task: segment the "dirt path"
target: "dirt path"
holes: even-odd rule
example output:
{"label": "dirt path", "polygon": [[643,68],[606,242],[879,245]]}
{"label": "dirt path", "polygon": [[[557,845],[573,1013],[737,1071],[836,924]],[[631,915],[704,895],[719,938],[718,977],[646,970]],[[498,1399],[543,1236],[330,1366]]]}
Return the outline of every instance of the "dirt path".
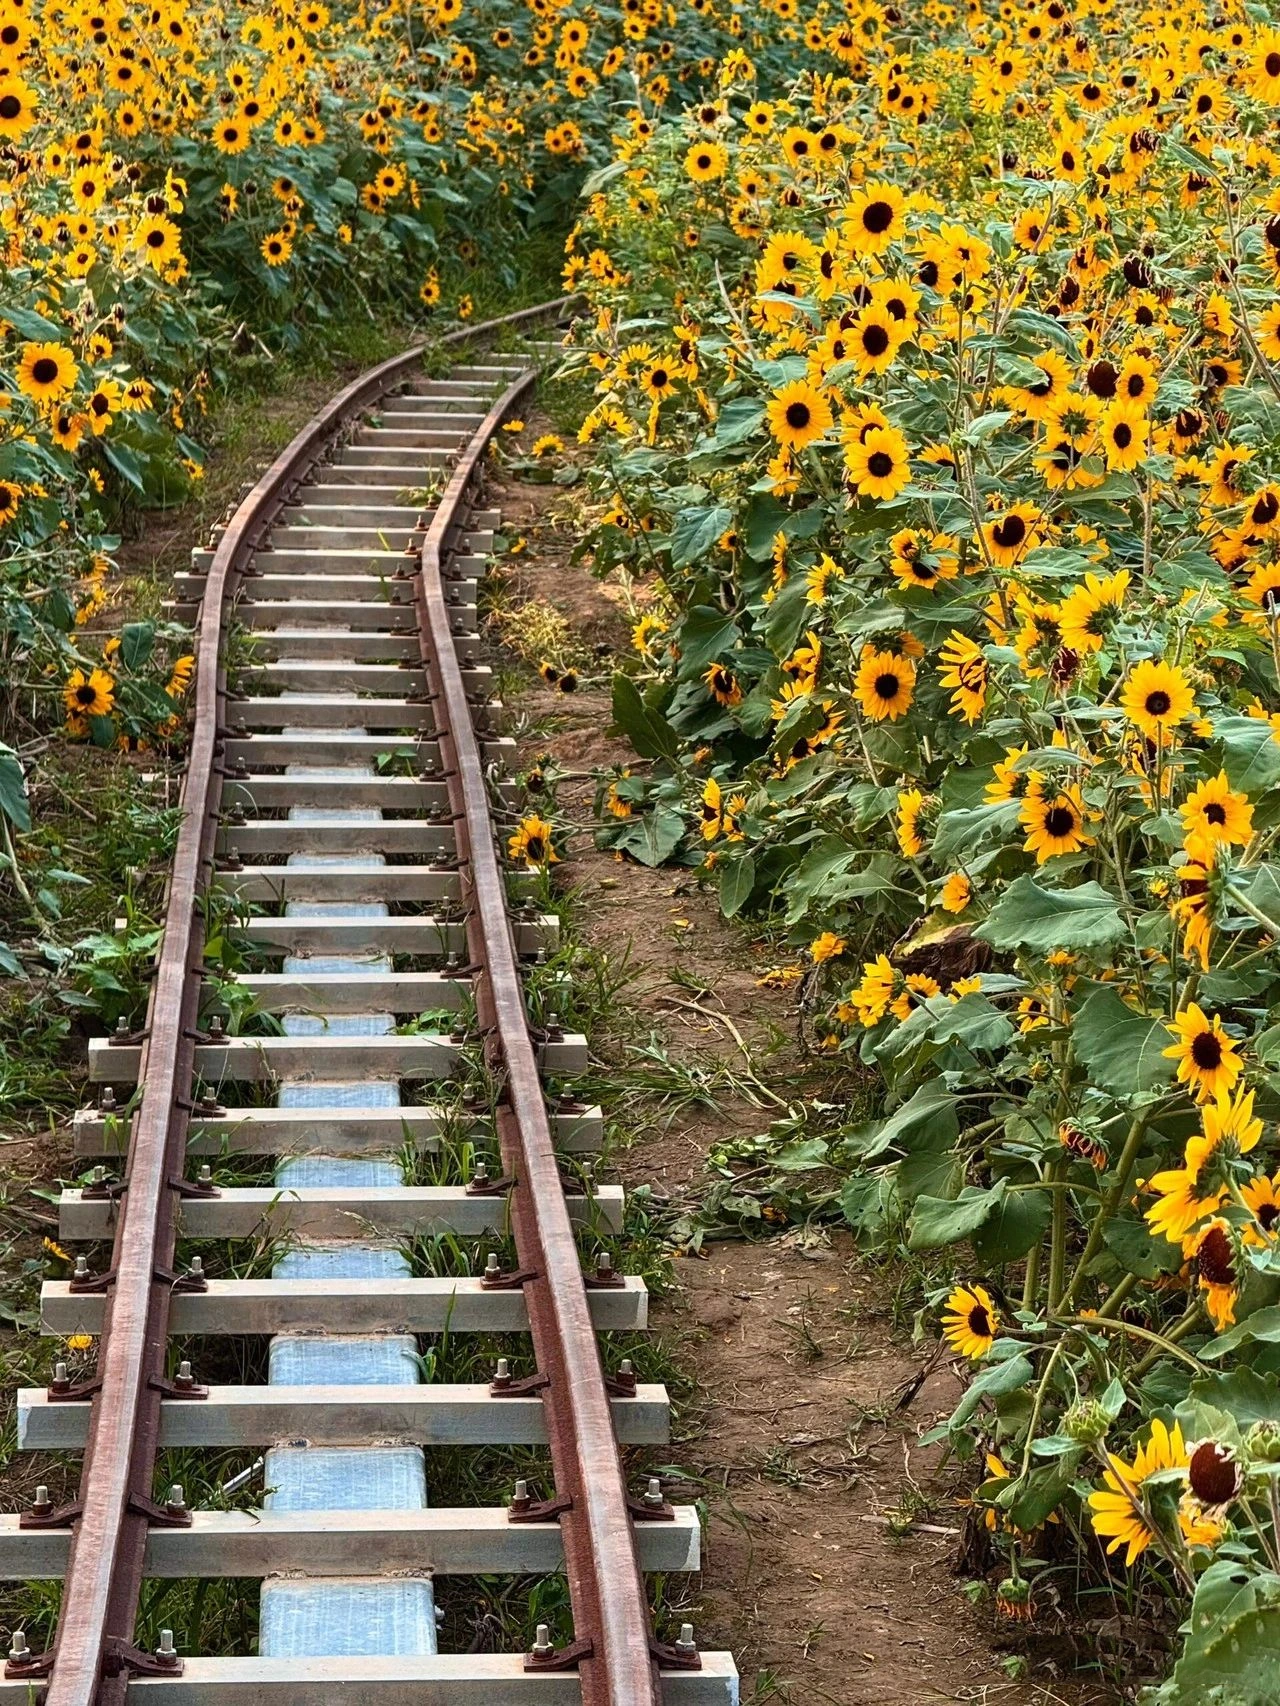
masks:
{"label": "dirt path", "polygon": [[[970,1599],[953,1569],[965,1528],[964,1475],[917,1446],[917,1436],[952,1409],[961,1387],[950,1361],[935,1358],[933,1333],[913,1349],[908,1328],[918,1302],[897,1266],[860,1257],[847,1237],[791,1233],[754,1242],[715,1242],[675,1262],[677,1286],[654,1313],[697,1385],[672,1454],[687,1480],[683,1495],[706,1500],[708,1542],[698,1610],[698,1640],[734,1649],[743,1677],[743,1703],[920,1706],[945,1700],[1007,1706],[1114,1699],[1110,1693],[1080,1689],[1063,1629],[1042,1618],[1031,1637],[995,1618],[993,1584]],[[516,699],[527,764],[548,755],[572,777],[557,790],[557,821],[571,820],[570,856],[556,870],[588,942],[616,962],[631,955],[630,1036],[604,1044],[621,1085],[647,1039],[685,1074],[754,1070],[785,1101],[815,1070],[796,1045],[795,997],[759,982],[772,963],[768,946],[725,922],[690,870],[641,868],[593,847],[591,833],[595,768],[634,761],[629,749],[608,737],[610,655],[628,649],[629,629],[615,592],[569,561],[576,504],[559,491],[506,478],[492,492],[507,535],[528,540],[500,602],[550,604],[568,620],[584,674],[571,698],[534,680]],[[642,1122],[613,1164],[629,1187],[647,1185],[676,1210],[705,1184],[704,1156],[713,1142],[764,1130],[774,1110],[722,1092],[713,1111],[675,1099],[665,1114],[635,1095]],[[536,616],[521,632],[544,631]],[[525,436],[547,430],[534,418]]]}

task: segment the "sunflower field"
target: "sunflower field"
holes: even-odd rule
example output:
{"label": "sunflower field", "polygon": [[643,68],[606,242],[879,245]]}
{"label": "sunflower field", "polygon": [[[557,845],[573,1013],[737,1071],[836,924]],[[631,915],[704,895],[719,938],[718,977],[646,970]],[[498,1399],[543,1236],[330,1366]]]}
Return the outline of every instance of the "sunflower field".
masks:
{"label": "sunflower field", "polygon": [[864,1247],[917,1252],[938,1285],[933,1320],[974,1376],[939,1438],[987,1469],[976,1496],[1007,1563],[999,1604],[1022,1618],[1066,1575],[1141,1572],[1190,1618],[1161,1701],[1261,1701],[1280,1683],[1280,392],[1280,35],[1253,6],[1179,15],[1118,0],[895,8],[859,1],[802,26],[819,63],[771,94],[746,52],[725,56],[716,97],[676,118],[636,113],[572,234],[565,276],[592,305],[567,365],[595,388],[580,434],[601,508],[587,544],[634,608],[634,668],[615,679],[614,719],[642,759],[608,784],[602,841],[634,859],[698,866],[730,915],[762,914],[786,929],[817,1049],[878,1090],[881,1118],[829,1124],[802,1147],[844,1177],[838,1207]]}
{"label": "sunflower field", "polygon": [[524,278],[511,260],[528,234],[564,232],[584,173],[609,161],[617,93],[624,88],[651,113],[713,76],[722,54],[741,40],[778,79],[788,67],[790,24],[768,10],[753,19],[699,0],[682,16],[660,0],[628,0],[606,9],[570,0],[435,0],[403,7],[283,0],[275,5],[0,0],[0,237],[6,272],[0,300],[0,867],[23,889],[14,840],[30,826],[29,769],[51,727],[101,747],[172,746],[182,735],[181,701],[191,678],[191,639],[173,624],[112,621],[116,550],[138,510],[189,498],[204,473],[201,425],[211,398],[226,393],[245,354],[294,347],[351,314],[403,327],[470,318],[474,279],[498,311],[556,293],[556,279]]}

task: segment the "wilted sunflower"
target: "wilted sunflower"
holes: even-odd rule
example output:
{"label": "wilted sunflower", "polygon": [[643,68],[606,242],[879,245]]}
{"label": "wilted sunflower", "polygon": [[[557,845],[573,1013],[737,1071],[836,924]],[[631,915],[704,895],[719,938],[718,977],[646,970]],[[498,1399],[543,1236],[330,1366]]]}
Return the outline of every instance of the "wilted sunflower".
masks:
{"label": "wilted sunflower", "polygon": [[734,673],[724,665],[716,663],[712,665],[704,674],[703,679],[715,700],[725,707],[733,707],[741,703],[743,695],[741,687]]}
{"label": "wilted sunflower", "polygon": [[1060,604],[1059,620],[1063,643],[1073,651],[1082,654],[1100,650],[1122,606],[1131,578],[1128,570],[1120,570],[1107,578],[1087,572],[1083,586],[1075,587]]}
{"label": "wilted sunflower", "polygon": [[77,668],[69,677],[63,688],[63,699],[68,718],[80,718],[109,715],[114,705],[115,679],[105,670],[95,669],[88,673]]}
{"label": "wilted sunflower", "polygon": [[1163,1051],[1164,1057],[1178,1061],[1178,1081],[1186,1084],[1199,1101],[1215,1099],[1222,1093],[1231,1091],[1244,1068],[1244,1064],[1216,1014],[1210,1017],[1195,1003],[1190,1003],[1167,1028],[1178,1040]]}
{"label": "wilted sunflower", "polygon": [[1205,1295],[1205,1306],[1217,1329],[1221,1331],[1234,1322],[1240,1281],[1235,1236],[1229,1222],[1216,1216],[1187,1238],[1183,1250],[1184,1257],[1195,1260],[1199,1287]]}
{"label": "wilted sunflower", "polygon": [[947,1299],[947,1312],[943,1317],[943,1337],[947,1344],[959,1354],[977,1361],[987,1354],[999,1330],[1000,1318],[992,1299],[981,1285],[956,1287]]}
{"label": "wilted sunflower", "polygon": [[508,841],[508,853],[513,860],[524,863],[528,868],[538,868],[559,860],[552,846],[552,825],[535,814],[524,817],[517,830]]}
{"label": "wilted sunflower", "polygon": [[855,684],[856,697],[865,714],[876,721],[889,720],[896,721],[909,710],[914,695],[915,667],[909,659],[887,651],[867,650],[860,662]]}
{"label": "wilted sunflower", "polygon": [[806,380],[796,380],[774,392],[766,411],[770,431],[777,442],[790,450],[799,450],[823,437],[833,424],[832,410],[824,394]]}

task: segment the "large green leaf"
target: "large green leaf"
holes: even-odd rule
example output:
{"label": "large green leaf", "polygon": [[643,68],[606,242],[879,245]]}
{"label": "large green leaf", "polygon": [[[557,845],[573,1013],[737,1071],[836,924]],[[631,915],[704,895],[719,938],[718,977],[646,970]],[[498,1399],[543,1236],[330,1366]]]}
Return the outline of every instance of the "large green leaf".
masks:
{"label": "large green leaf", "polygon": [[685,821],[682,814],[667,807],[658,807],[654,810],[630,820],[614,843],[615,848],[631,854],[640,863],[652,867],[660,866],[676,851],[684,835]]}
{"label": "large green leaf", "polygon": [[702,674],[708,665],[736,647],[740,635],[733,617],[720,608],[699,604],[691,609],[685,619],[680,636],[681,658],[681,674],[685,679]]}
{"label": "large green leaf", "polygon": [[[961,1428],[977,1410],[983,1401],[1009,1394],[1027,1383],[1033,1375],[1033,1363],[1024,1353],[1017,1352],[997,1361],[994,1355],[1002,1348],[998,1342],[990,1354],[992,1358],[972,1382],[947,1424],[949,1430]],[[1003,1341],[1008,1348],[1010,1341]]]}
{"label": "large green leaf", "polygon": [[0,742],[0,811],[21,833],[31,829],[31,820],[24,773],[20,762],[14,750]]}
{"label": "large green leaf", "polygon": [[1280,1344],[1280,1305],[1272,1305],[1255,1310],[1232,1328],[1216,1337],[1199,1351],[1201,1361],[1217,1361],[1237,1350],[1250,1341],[1268,1344]]}
{"label": "large green leaf", "polygon": [[722,913],[727,917],[734,917],[748,901],[754,888],[756,871],[754,858],[749,854],[721,865],[719,885],[719,896]]}
{"label": "large green leaf", "polygon": [[973,934],[998,949],[1009,950],[1023,948],[1044,954],[1059,949],[1093,949],[1115,942],[1126,933],[1115,897],[1094,881],[1068,889],[1048,889],[1027,873],[1011,884],[986,921]]}
{"label": "large green leaf", "polygon": [[612,712],[614,724],[642,757],[653,759],[671,759],[679,751],[679,738],[664,716],[647,705],[632,679],[621,673],[615,673],[612,687]]}
{"label": "large green leaf", "polygon": [[909,1152],[919,1149],[931,1151],[949,1150],[955,1142],[959,1131],[955,1097],[939,1077],[927,1081],[904,1103],[886,1118],[857,1127],[845,1141],[844,1152],[864,1164],[894,1147]]}
{"label": "large green leaf", "polygon": [[1271,1422],[1280,1417],[1280,1378],[1273,1374],[1264,1375],[1249,1367],[1239,1367],[1225,1373],[1215,1373],[1195,1379],[1190,1385],[1190,1396],[1195,1401],[1229,1413],[1243,1429],[1257,1422]]}
{"label": "large green leaf", "polygon": [[1073,1033],[1076,1057],[1094,1084],[1125,1097],[1169,1083],[1175,1071],[1173,1060],[1164,1059],[1162,1051],[1170,1045],[1170,1034],[1165,1024],[1136,1012],[1123,1001],[1112,986],[1098,984],[1084,1002],[1074,1020]]}
{"label": "large green leaf", "polygon": [[1185,1635],[1184,1651],[1168,1681],[1160,1688],[1157,1698],[1161,1706],[1275,1706],[1280,1700],[1280,1575],[1254,1569],[1236,1559],[1219,1559],[1209,1565],[1197,1584]]}
{"label": "large green leaf", "polygon": [[990,1215],[971,1237],[975,1253],[984,1264],[999,1265],[1020,1259],[1040,1241],[1050,1221],[1052,1209],[1051,1194],[1047,1189],[1008,1192]]}
{"label": "large green leaf", "polygon": [[679,568],[696,561],[708,553],[733,522],[733,511],[721,505],[685,509],[679,514],[673,526],[669,541],[673,568]]}
{"label": "large green leaf", "polygon": [[909,1249],[915,1252],[938,1248],[970,1238],[982,1228],[1003,1202],[1007,1188],[1007,1180],[1002,1179],[987,1190],[967,1185],[954,1200],[921,1195],[916,1201],[910,1228]]}
{"label": "large green leaf", "polygon": [[1214,725],[1214,734],[1222,749],[1222,764],[1233,789],[1256,796],[1280,780],[1280,746],[1273,737],[1268,721],[1257,718],[1238,716],[1219,719]]}

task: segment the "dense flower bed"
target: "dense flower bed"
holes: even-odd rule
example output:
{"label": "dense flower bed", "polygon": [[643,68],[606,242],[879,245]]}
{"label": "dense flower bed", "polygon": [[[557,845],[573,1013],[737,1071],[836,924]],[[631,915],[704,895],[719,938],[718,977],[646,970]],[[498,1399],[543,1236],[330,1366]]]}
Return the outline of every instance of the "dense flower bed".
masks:
{"label": "dense flower bed", "polygon": [[131,508],[179,501],[201,477],[200,422],[210,395],[225,385],[237,355],[298,339],[338,313],[470,316],[469,280],[485,271],[504,306],[542,285],[519,271],[522,234],[562,224],[585,170],[608,160],[615,89],[638,91],[651,111],[711,74],[722,51],[742,38],[779,68],[789,62],[791,26],[765,8],[751,21],[701,3],[679,19],[655,0],[602,9],[572,0],[438,0],[409,8],[283,0],[270,6],[33,2],[0,6],[0,234],[6,277],[0,316],[0,744],[0,859],[20,888],[11,835],[29,823],[19,747],[63,716],[71,737],[131,749],[179,734],[178,702],[190,677],[188,641],[178,629],[146,622],[106,636],[103,616],[122,519]]}
{"label": "dense flower bed", "polygon": [[636,670],[616,681],[615,716],[643,760],[608,788],[605,840],[635,858],[701,865],[730,915],[756,907],[786,921],[825,1050],[881,1077],[885,1117],[829,1130],[806,1150],[844,1171],[843,1216],[865,1244],[939,1253],[941,1332],[976,1375],[941,1437],[989,1465],[979,1496],[1008,1560],[1002,1604],[1027,1613],[1070,1536],[1147,1564],[1196,1607],[1167,1698],[1250,1700],[1280,1640],[1280,1246],[1279,1242],[1280,870],[1271,860],[1280,814],[1280,150],[1280,33],[1232,6],[1175,21],[1132,4],[957,9],[929,0],[913,21],[869,3],[810,27],[842,42],[847,77],[803,76],[784,99],[765,98],[746,56],[727,59],[717,100],[657,125],[638,115],[571,242],[568,275],[594,303],[574,363],[597,387],[582,429],[604,510],[592,540],[600,570],[622,574],[634,598]]}

